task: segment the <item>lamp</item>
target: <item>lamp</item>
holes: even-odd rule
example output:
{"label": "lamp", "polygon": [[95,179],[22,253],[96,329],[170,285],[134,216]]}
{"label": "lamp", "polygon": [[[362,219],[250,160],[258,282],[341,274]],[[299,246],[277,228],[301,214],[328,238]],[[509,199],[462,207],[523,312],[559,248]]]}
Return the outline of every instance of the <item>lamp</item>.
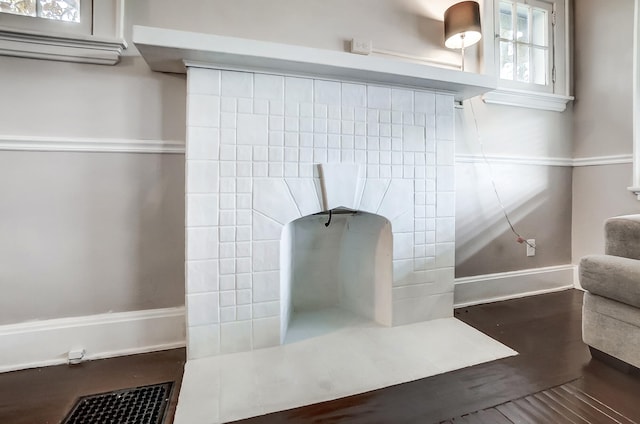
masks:
{"label": "lamp", "polygon": [[479,41],[482,37],[481,32],[480,11],[479,4],[474,1],[463,1],[450,7],[445,11],[444,18],[445,46],[451,49],[461,49],[462,61],[462,70],[464,71],[465,48],[471,46]]}

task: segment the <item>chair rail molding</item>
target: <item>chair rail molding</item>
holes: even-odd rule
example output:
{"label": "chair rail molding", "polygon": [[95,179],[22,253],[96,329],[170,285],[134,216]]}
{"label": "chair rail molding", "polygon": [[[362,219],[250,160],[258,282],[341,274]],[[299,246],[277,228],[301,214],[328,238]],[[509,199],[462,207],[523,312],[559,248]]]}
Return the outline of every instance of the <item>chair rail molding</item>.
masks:
{"label": "chair rail molding", "polygon": [[185,154],[185,141],[161,140],[123,139],[77,137],[56,137],[13,135],[0,135],[0,151],[30,151],[53,152],[77,152],[100,153],[150,153]]}

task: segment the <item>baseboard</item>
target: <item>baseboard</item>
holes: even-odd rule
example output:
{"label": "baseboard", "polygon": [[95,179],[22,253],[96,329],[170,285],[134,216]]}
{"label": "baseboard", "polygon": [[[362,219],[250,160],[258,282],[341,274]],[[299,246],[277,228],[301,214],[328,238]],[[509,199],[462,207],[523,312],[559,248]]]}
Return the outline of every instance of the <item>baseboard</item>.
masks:
{"label": "baseboard", "polygon": [[462,307],[511,299],[553,292],[574,288],[574,265],[563,265],[550,267],[483,275],[459,278],[455,279],[454,300],[454,307]]}
{"label": "baseboard", "polygon": [[84,360],[90,360],[185,347],[185,307],[170,308],[105,314],[30,322],[0,326],[0,372],[4,372],[37,367],[64,364],[68,362],[68,351],[76,349],[86,349]]}

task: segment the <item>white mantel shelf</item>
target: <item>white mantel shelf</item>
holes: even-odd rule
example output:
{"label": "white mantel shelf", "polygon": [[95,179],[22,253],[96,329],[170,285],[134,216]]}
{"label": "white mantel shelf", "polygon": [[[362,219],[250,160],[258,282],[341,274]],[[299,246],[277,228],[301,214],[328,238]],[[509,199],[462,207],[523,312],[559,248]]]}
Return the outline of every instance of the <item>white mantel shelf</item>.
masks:
{"label": "white mantel shelf", "polygon": [[195,66],[245,70],[272,73],[283,73],[373,83],[378,83],[428,89],[453,93],[457,101],[468,99],[496,89],[496,79],[489,76],[379,57],[366,56],[343,52],[208,34],[141,26],[133,26],[133,41],[152,70],[173,73],[186,73],[186,63]]}

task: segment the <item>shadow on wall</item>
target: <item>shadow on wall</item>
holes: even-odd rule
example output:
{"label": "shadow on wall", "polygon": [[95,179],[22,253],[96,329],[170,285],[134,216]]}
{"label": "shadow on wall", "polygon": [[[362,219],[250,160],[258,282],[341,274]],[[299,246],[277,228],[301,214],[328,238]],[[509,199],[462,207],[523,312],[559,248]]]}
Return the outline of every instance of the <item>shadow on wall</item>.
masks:
{"label": "shadow on wall", "polygon": [[572,170],[568,167],[555,167],[505,164],[492,164],[491,168],[503,203],[515,228],[525,239],[536,239],[536,257],[526,257],[526,245],[516,243],[516,236],[511,231],[498,202],[492,185],[488,166],[483,163],[457,163],[457,170],[456,265],[456,278],[567,264],[571,262],[571,204]]}

